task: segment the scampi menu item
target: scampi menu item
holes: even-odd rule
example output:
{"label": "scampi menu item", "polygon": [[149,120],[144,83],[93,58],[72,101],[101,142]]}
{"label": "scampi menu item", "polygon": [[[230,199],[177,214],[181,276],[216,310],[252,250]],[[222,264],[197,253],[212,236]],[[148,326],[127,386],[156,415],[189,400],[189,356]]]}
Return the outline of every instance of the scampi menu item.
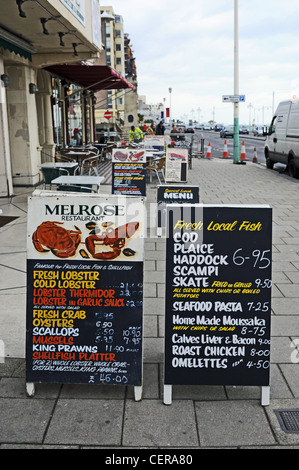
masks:
{"label": "scampi menu item", "polygon": [[241,385],[269,386],[270,355],[271,277],[272,231],[272,210],[267,206],[197,206],[168,206],[168,232],[166,258],[166,308],[165,331],[165,384]]}
{"label": "scampi menu item", "polygon": [[113,150],[112,159],[112,193],[116,195],[142,196],[146,196],[146,154],[145,149],[140,149],[119,148]]}
{"label": "scampi menu item", "polygon": [[29,198],[28,209],[26,350],[26,382],[113,384],[141,385],[142,379],[143,284],[143,241],[144,207],[142,200],[136,202],[136,198],[118,198],[114,196],[81,196],[34,196]]}

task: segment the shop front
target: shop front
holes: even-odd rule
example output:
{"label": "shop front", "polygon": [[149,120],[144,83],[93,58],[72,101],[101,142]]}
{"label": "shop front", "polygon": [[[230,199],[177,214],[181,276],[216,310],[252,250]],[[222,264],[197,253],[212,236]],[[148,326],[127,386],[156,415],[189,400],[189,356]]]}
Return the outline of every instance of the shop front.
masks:
{"label": "shop front", "polygon": [[92,96],[76,83],[64,82],[45,70],[47,66],[62,63],[92,62],[100,57],[102,47],[100,29],[101,20],[99,0],[88,1],[80,0],[72,1],[52,0],[14,1],[0,0],[1,23],[0,32],[0,198],[13,195],[15,186],[37,186],[40,182],[39,164],[45,160],[54,159],[56,146],[69,145],[81,131],[83,142],[93,141],[92,108]]}
{"label": "shop front", "polygon": [[44,70],[51,74],[52,86],[52,99],[54,138],[55,143],[57,147],[85,145],[96,141],[95,126],[95,106],[96,102],[95,93],[102,90],[119,90],[126,89],[135,92],[136,88],[120,74],[109,66],[101,65],[71,64],[59,64],[47,67]]}

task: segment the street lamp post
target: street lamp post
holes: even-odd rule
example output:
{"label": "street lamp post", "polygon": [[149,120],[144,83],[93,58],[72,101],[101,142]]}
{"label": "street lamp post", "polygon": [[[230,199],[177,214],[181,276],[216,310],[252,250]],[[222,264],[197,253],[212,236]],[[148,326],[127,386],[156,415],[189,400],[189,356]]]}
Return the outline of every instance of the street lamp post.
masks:
{"label": "street lamp post", "polygon": [[171,98],[172,88],[169,88],[170,100],[169,115],[169,121],[171,125],[171,116],[172,112],[171,107]]}
{"label": "street lamp post", "polygon": [[[238,31],[238,0],[234,0],[234,95],[239,97],[239,58]],[[234,164],[239,163],[239,100],[234,103],[234,160]]]}

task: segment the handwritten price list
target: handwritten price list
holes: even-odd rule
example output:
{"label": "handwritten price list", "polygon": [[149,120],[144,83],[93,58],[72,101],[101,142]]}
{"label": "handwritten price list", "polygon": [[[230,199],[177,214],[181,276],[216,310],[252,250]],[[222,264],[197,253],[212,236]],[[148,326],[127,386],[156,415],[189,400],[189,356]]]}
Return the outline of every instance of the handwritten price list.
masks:
{"label": "handwritten price list", "polygon": [[113,194],[129,195],[138,196],[146,196],[146,167],[145,163],[113,163],[112,184]]}
{"label": "handwritten price list", "polygon": [[142,263],[136,262],[121,263],[64,261],[42,262],[35,260],[28,260],[27,273],[28,278],[27,303],[27,336],[26,347],[27,369],[27,381],[36,382],[125,384],[132,385],[141,385],[142,357],[142,332],[143,272]]}
{"label": "handwritten price list", "polygon": [[168,207],[168,226],[169,236],[167,240],[166,269],[165,370],[165,384],[242,385],[269,385],[270,353],[271,281],[272,217],[271,209],[267,207],[227,207],[201,206]]}

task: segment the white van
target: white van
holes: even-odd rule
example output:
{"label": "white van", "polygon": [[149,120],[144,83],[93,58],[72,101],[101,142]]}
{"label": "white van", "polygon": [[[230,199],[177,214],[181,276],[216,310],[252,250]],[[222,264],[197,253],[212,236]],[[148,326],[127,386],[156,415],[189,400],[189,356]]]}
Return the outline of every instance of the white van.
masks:
{"label": "white van", "polygon": [[282,101],[278,106],[270,126],[265,146],[265,155],[267,168],[272,169],[275,163],[282,163],[286,165],[290,175],[296,178],[299,178],[299,99]]}

